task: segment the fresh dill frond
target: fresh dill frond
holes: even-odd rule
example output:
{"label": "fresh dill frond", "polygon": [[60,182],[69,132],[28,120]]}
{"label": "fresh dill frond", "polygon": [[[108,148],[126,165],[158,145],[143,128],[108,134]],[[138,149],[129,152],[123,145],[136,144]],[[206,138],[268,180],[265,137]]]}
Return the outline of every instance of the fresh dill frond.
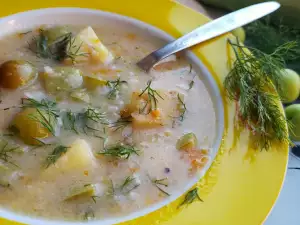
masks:
{"label": "fresh dill frond", "polygon": [[37,108],[36,109],[38,115],[34,115],[32,114],[28,116],[31,119],[39,123],[45,128],[54,136],[56,135],[55,132],[55,130],[57,122],[57,118],[48,110],[48,111]]}
{"label": "fresh dill frond", "polygon": [[165,195],[169,196],[171,195],[162,188],[163,187],[168,187],[168,178],[158,179],[152,179],[148,174],[149,179],[150,179],[152,184],[161,192]]}
{"label": "fresh dill frond", "polygon": [[57,107],[57,103],[54,101],[47,99],[43,99],[40,101],[34,100],[36,99],[28,98],[22,98],[21,100],[22,104],[22,108],[38,108],[43,109],[50,110],[51,113],[57,117],[59,116],[58,113],[59,113]]}
{"label": "fresh dill frond", "polygon": [[105,147],[103,152],[99,152],[98,154],[105,155],[105,156],[109,156],[122,159],[128,159],[132,154],[139,155],[139,150],[137,149],[133,146],[128,144],[120,143],[118,144],[106,148]]}
{"label": "fresh dill frond", "polygon": [[116,99],[116,97],[118,93],[120,90],[122,84],[127,84],[127,81],[123,81],[118,78],[117,80],[111,81],[107,81],[106,83],[106,87],[107,85],[110,89],[109,93],[107,94],[107,98],[112,100]]}
{"label": "fresh dill frond", "polygon": [[177,96],[180,106],[179,104],[179,109],[180,113],[179,117],[178,117],[180,121],[183,121],[187,110],[186,105],[183,101],[180,96],[180,94],[177,94]]}
{"label": "fresh dill frond", "polygon": [[66,111],[62,116],[63,125],[64,129],[72,131],[79,135],[82,131],[83,132],[88,135],[88,131],[95,131],[99,132],[100,130],[97,129],[95,125],[100,124],[105,125],[109,125],[109,123],[106,117],[106,113],[102,112],[101,111],[101,110],[96,108],[88,107],[88,108],[83,111],[84,112],[73,112],[70,110]]}
{"label": "fresh dill frond", "polygon": [[249,50],[238,42],[234,43],[229,40],[229,43],[234,51],[236,59],[232,69],[226,77],[224,83],[227,95],[232,100],[237,101],[238,109],[238,116],[242,125],[250,130],[259,148],[268,150],[272,140],[277,140],[281,142],[290,142],[288,135],[286,124],[286,120],[281,110],[280,103],[280,99],[276,91],[281,89],[280,84],[281,77],[279,71],[283,70],[284,64],[283,55],[287,53],[294,45],[294,43],[287,43],[276,49],[273,53],[269,54],[264,53],[259,50],[250,47]]}
{"label": "fresh dill frond", "polygon": [[0,139],[0,160],[1,160],[6,163],[10,164],[16,167],[20,167],[19,166],[15,164],[12,160],[12,158],[11,154],[14,153],[19,153],[20,151],[20,146],[11,146],[8,141],[2,139],[1,141]]}
{"label": "fresh dill frond", "polygon": [[89,209],[84,213],[83,218],[86,222],[87,221],[93,220],[95,217],[94,211],[91,209]]}
{"label": "fresh dill frond", "polygon": [[[154,89],[151,86],[152,81],[151,80],[147,82],[147,86],[146,87],[141,93],[139,96],[140,97],[144,95],[145,93],[147,96],[147,100],[144,106],[139,110],[140,114],[143,113],[149,114],[152,110],[156,110],[157,108],[158,100],[159,98],[163,100],[164,100],[162,96]],[[149,109],[146,108],[149,107]]]}
{"label": "fresh dill frond", "polygon": [[191,90],[193,87],[195,82],[193,81],[195,80],[191,80],[189,83],[189,87],[188,90]]}
{"label": "fresh dill frond", "polygon": [[126,127],[132,123],[132,117],[130,116],[128,117],[124,117],[124,118],[122,117],[117,120],[117,121],[110,124],[110,127],[114,129],[114,131],[117,131]]}
{"label": "fresh dill frond", "polygon": [[95,196],[91,196],[92,199],[95,204],[97,203],[97,198],[102,198],[99,196],[93,195]]}
{"label": "fresh dill frond", "polygon": [[37,115],[29,115],[30,118],[38,122],[45,128],[54,136],[55,136],[55,130],[58,120],[59,115],[59,111],[57,108],[57,103],[48,99],[43,99],[40,101],[30,98],[22,98],[22,108],[35,108],[37,112]]}
{"label": "fresh dill frond", "polygon": [[137,183],[136,182],[136,178],[135,178],[132,176],[128,176],[124,181],[122,185],[120,187],[121,192],[125,192],[125,194],[129,193],[141,185]]}
{"label": "fresh dill frond", "polygon": [[77,129],[77,119],[78,121],[77,116],[79,115],[75,113],[70,110],[69,109],[66,113],[66,114],[63,121],[64,128],[67,130],[71,130],[75,132],[76,134],[80,134],[79,133]]}
{"label": "fresh dill frond", "polygon": [[56,147],[55,147],[53,151],[48,155],[46,159],[45,166],[47,168],[51,165],[56,163],[56,162],[60,157],[66,153],[69,147],[63,146],[64,145],[60,145]]}
{"label": "fresh dill frond", "polygon": [[195,200],[199,200],[199,201],[203,202],[203,201],[200,197],[198,193],[198,189],[197,187],[191,190],[186,194],[184,199],[182,203],[180,204],[179,204],[177,208],[179,208],[183,206],[184,205],[188,205],[194,202]]}
{"label": "fresh dill frond", "polygon": [[104,125],[108,125],[109,124],[106,117],[106,113],[100,111],[100,109],[90,107],[89,106],[83,114],[82,113],[84,121],[88,121],[88,120],[92,121],[96,123],[100,123]]}
{"label": "fresh dill frond", "polygon": [[[33,38],[29,44],[29,49],[39,57],[41,58],[50,59],[57,61],[61,61],[65,59],[69,58],[74,62],[76,58],[77,57],[86,55],[86,53],[83,53],[79,52],[81,45],[77,46],[76,47],[75,38],[73,38],[72,32],[68,32],[68,33],[62,35],[52,42],[50,43],[47,37],[44,33],[45,32],[44,30],[40,30],[39,34],[37,37],[33,37]],[[71,51],[71,49],[75,49],[75,51]]]}

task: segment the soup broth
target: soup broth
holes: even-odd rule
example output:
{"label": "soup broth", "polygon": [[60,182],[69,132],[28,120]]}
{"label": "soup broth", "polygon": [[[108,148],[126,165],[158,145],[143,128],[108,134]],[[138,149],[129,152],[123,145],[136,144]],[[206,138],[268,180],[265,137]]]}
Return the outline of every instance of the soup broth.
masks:
{"label": "soup broth", "polygon": [[[83,220],[100,219],[124,215],[134,212],[166,199],[179,190],[183,190],[188,182],[208,163],[212,146],[216,137],[216,116],[211,97],[204,83],[186,59],[180,55],[172,56],[155,66],[149,74],[138,69],[135,64],[140,59],[162,45],[162,41],[145,33],[134,30],[117,29],[113,30],[109,27],[87,27],[81,26],[49,27],[45,26],[23,33],[14,34],[3,38],[0,42],[0,59],[2,64],[0,71],[1,90],[0,119],[1,132],[0,155],[0,203],[3,207],[30,215],[69,220]],[[21,74],[22,78],[11,79],[17,73]]]}

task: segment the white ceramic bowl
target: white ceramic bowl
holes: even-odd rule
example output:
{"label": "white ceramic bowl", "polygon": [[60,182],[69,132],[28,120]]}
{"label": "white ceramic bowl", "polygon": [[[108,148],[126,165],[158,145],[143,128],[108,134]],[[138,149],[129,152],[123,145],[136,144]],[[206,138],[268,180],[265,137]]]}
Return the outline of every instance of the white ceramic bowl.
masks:
{"label": "white ceramic bowl", "polygon": [[[132,26],[150,33],[150,34],[163,40],[166,42],[173,39],[171,36],[156,28],[140,21],[127,17],[111,13],[101,11],[78,8],[49,8],[47,9],[35,10],[13,15],[0,19],[0,38],[10,34],[23,31],[27,31],[40,25],[48,24],[89,25],[96,27],[108,21],[114,25],[115,25],[116,29],[120,26]],[[224,115],[222,99],[216,82],[200,60],[195,55],[190,52],[186,52],[186,56],[194,66],[201,78],[205,83],[212,97],[216,113],[217,132],[211,158],[212,159],[201,172],[187,183],[184,189],[178,191],[162,201],[156,204],[125,216],[93,221],[89,222],[89,224],[102,225],[114,224],[140,217],[156,210],[168,204],[178,198],[194,185],[205,173],[210,166],[218,151],[222,138],[224,127]],[[86,224],[82,222],[75,222],[52,220],[27,216],[4,209],[0,209],[0,217],[15,221],[33,225],[63,225]]]}

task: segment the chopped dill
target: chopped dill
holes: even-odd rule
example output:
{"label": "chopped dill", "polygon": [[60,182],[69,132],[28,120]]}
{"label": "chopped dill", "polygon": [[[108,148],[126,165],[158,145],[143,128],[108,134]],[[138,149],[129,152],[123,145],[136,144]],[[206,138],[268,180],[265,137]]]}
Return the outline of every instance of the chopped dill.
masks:
{"label": "chopped dill", "polygon": [[86,222],[87,221],[93,220],[95,217],[94,211],[91,209],[89,209],[84,213],[83,218]]}
{"label": "chopped dill", "polygon": [[91,196],[92,199],[95,204],[96,204],[97,200],[97,198],[102,198],[99,196],[93,195],[95,196]]}
{"label": "chopped dill", "polygon": [[[77,46],[76,45],[75,40],[77,39],[73,38],[72,32],[66,33],[59,37],[51,43],[49,43],[48,37],[44,34],[45,30],[40,30],[39,34],[37,37],[33,37],[32,41],[29,44],[29,49],[39,57],[41,58],[50,59],[57,61],[61,61],[65,59],[69,58],[74,62],[76,57],[80,56],[84,56],[87,54],[85,53],[79,52],[81,45]],[[71,49],[75,49],[74,53],[73,51],[72,53]]]}
{"label": "chopped dill", "polygon": [[34,115],[32,114],[28,116],[31,119],[39,123],[45,128],[54,136],[55,136],[55,129],[57,122],[57,118],[52,116],[54,115],[52,114],[48,111],[36,108],[38,115]]}
{"label": "chopped dill", "polygon": [[57,117],[59,116],[58,114],[57,103],[48,99],[43,99],[40,101],[38,101],[34,99],[30,98],[21,98],[22,108],[37,108],[41,109],[50,110],[48,111]]}
{"label": "chopped dill", "polygon": [[29,118],[38,122],[45,128],[54,136],[55,136],[55,129],[57,124],[57,120],[59,116],[59,112],[56,106],[57,106],[56,102],[47,99],[43,99],[40,101],[30,98],[22,98],[22,108],[35,108],[37,112],[37,115],[29,115]]}
{"label": "chopped dill", "polygon": [[106,86],[107,86],[111,89],[107,95],[108,100],[109,99],[113,99],[112,100],[116,99],[116,97],[118,93],[120,90],[122,84],[127,84],[127,81],[123,81],[118,78],[117,80],[113,81],[107,81]]}
{"label": "chopped dill", "polygon": [[[156,110],[157,109],[158,99],[159,98],[163,100],[163,97],[155,90],[151,87],[152,80],[151,82],[151,80],[147,82],[147,86],[146,87],[141,93],[139,96],[140,97],[144,95],[145,93],[147,96],[147,101],[145,105],[141,108],[140,107],[139,113],[142,114],[142,113],[149,114],[152,110]],[[146,108],[149,107],[149,109]]]}
{"label": "chopped dill", "polygon": [[168,178],[158,179],[152,179],[148,174],[149,179],[150,179],[152,184],[161,192],[165,195],[168,196],[170,196],[170,194],[163,189],[161,188],[164,187],[168,187]]}
{"label": "chopped dill", "polygon": [[63,124],[65,129],[67,130],[71,130],[75,132],[76,134],[80,134],[79,133],[77,129],[76,123],[77,119],[77,114],[75,113],[70,110],[69,109],[66,113],[66,116],[64,117]]}
{"label": "chopped dill", "polygon": [[51,165],[56,163],[56,162],[60,157],[66,153],[69,147],[63,146],[64,145],[60,145],[56,147],[55,147],[53,151],[48,155],[46,159],[45,166],[47,168]]}
{"label": "chopped dill", "polygon": [[102,152],[97,153],[101,155],[110,156],[116,158],[124,159],[128,159],[132,154],[139,155],[139,150],[134,147],[134,146],[122,143],[120,143],[115,145],[105,148],[107,147],[105,147],[103,152]]}
{"label": "chopped dill", "polygon": [[180,106],[179,104],[179,109],[180,113],[179,117],[178,117],[180,121],[183,121],[187,110],[186,105],[183,101],[180,96],[180,94],[177,94],[177,96]]}
{"label": "chopped dill", "polygon": [[128,176],[124,181],[122,185],[120,187],[121,192],[124,192],[125,194],[129,193],[141,185],[137,183],[136,182],[136,178],[135,178],[132,176]]}
{"label": "chopped dill", "polygon": [[99,131],[99,130],[95,128],[94,123],[98,124],[99,123],[103,125],[109,125],[109,123],[106,117],[106,114],[100,111],[100,109],[89,107],[82,112],[73,112],[69,110],[63,115],[63,123],[64,129],[74,131],[77,135],[81,132],[88,134],[88,131]]}
{"label": "chopped dill", "polygon": [[184,205],[188,205],[192,203],[196,200],[198,200],[202,202],[204,201],[200,198],[200,197],[198,193],[198,189],[197,187],[191,190],[186,194],[184,199],[181,204],[179,204],[177,208],[179,208],[183,206]]}
{"label": "chopped dill", "polygon": [[285,63],[283,56],[296,46],[295,42],[289,42],[278,47],[273,53],[269,54],[264,53],[257,49],[252,48],[248,48],[240,44],[238,40],[236,44],[229,40],[229,42],[234,52],[236,58],[232,69],[226,77],[224,83],[227,95],[230,99],[238,102],[238,117],[242,125],[250,130],[258,148],[268,150],[272,141],[275,140],[282,142],[290,143],[286,125],[286,120],[284,115],[281,111],[281,107],[279,103],[280,99],[276,91],[281,89],[280,84],[281,79],[279,71],[284,68]]}
{"label": "chopped dill", "polygon": [[12,160],[12,158],[11,154],[14,153],[20,153],[20,146],[12,146],[7,142],[9,141],[4,140],[0,140],[0,160],[1,160],[6,163],[10,164],[16,167],[20,167],[19,166],[15,164]]}
{"label": "chopped dill", "polygon": [[114,128],[114,131],[117,131],[126,127],[132,123],[132,117],[130,116],[128,117],[120,118],[115,122],[111,123],[110,126],[112,128]]}

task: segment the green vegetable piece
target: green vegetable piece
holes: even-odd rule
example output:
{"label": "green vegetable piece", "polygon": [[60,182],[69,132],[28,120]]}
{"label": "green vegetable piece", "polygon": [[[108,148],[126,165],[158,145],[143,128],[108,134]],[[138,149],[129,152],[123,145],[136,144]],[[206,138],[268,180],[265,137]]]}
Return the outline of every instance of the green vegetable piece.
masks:
{"label": "green vegetable piece", "polygon": [[68,67],[58,67],[54,69],[48,68],[46,69],[45,73],[43,73],[44,84],[47,91],[51,94],[57,95],[62,93],[66,93],[78,88],[80,88],[83,83],[83,80],[82,73],[79,69]]}
{"label": "green vegetable piece", "polygon": [[73,100],[77,101],[81,101],[87,103],[91,102],[90,101],[90,97],[88,93],[87,93],[85,89],[82,89],[74,91],[69,95],[71,96]]}
{"label": "green vegetable piece", "polygon": [[74,200],[83,197],[91,197],[95,196],[96,192],[96,186],[92,184],[86,184],[86,185],[79,187],[75,187],[71,189],[70,193],[65,199],[65,201]]}
{"label": "green vegetable piece", "polygon": [[300,104],[293,104],[295,105],[291,105],[285,108],[285,112],[286,116],[287,119],[290,124],[289,129],[289,133],[291,140],[296,141],[300,141]]}
{"label": "green vegetable piece", "polygon": [[55,135],[55,130],[57,126],[57,116],[54,112],[49,109],[36,107],[38,108],[26,108],[22,111],[16,115],[12,123],[12,126],[17,129],[19,134],[21,138],[26,144],[33,145],[40,145],[41,143],[40,139],[46,138],[50,136]]}
{"label": "green vegetable piece", "polygon": [[43,35],[47,38],[48,44],[50,45],[54,42],[58,40],[60,38],[70,33],[66,26],[54,26],[56,27],[52,27],[43,31]]}
{"label": "green vegetable piece", "polygon": [[197,138],[194,133],[188,133],[184,135],[177,141],[176,148],[179,150],[188,150],[196,148],[198,144],[198,142]]}
{"label": "green vegetable piece", "polygon": [[280,72],[281,76],[281,89],[279,89],[279,94],[282,100],[282,102],[287,103],[293,102],[294,101],[298,98],[300,90],[300,79],[298,74],[294,71],[290,69],[284,69]]}

